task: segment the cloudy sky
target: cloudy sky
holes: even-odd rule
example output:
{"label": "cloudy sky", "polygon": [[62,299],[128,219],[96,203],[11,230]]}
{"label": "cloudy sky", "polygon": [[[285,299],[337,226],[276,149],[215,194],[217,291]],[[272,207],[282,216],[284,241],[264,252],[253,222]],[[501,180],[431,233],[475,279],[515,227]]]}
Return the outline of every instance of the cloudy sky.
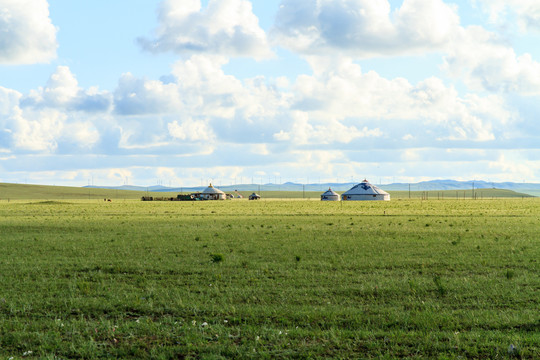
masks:
{"label": "cloudy sky", "polygon": [[238,183],[356,181],[368,178],[374,183],[411,182],[433,179],[540,182],[540,1],[534,0],[291,0],[0,0],[0,182],[70,185],[154,185],[179,186]]}

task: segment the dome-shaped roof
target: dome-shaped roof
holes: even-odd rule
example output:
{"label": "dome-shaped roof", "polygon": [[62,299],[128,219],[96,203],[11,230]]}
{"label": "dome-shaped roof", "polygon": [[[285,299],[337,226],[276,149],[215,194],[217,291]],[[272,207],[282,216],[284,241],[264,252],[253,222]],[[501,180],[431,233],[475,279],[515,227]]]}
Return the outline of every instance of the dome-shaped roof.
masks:
{"label": "dome-shaped roof", "polygon": [[342,194],[347,196],[352,195],[389,195],[388,193],[374,185],[370,184],[367,180],[365,180],[360,183],[354,186],[349,190]]}
{"label": "dome-shaped roof", "polygon": [[339,196],[339,194],[335,192],[330,188],[326,191],[326,192],[321,195],[324,196]]}
{"label": "dome-shaped roof", "polygon": [[202,193],[205,194],[224,194],[224,192],[218,189],[213,187],[211,183]]}

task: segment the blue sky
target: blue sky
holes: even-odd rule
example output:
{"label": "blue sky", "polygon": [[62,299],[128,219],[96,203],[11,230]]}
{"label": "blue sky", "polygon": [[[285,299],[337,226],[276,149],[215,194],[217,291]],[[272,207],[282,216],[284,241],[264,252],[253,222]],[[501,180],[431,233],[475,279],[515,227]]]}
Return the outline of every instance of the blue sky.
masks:
{"label": "blue sky", "polygon": [[540,38],[540,3],[535,0],[515,0],[510,7],[504,0],[267,0],[138,0],[126,1],[0,0],[0,182],[34,183],[78,186],[119,184],[190,186],[212,182],[223,185],[244,182],[320,182],[370,179],[375,183],[408,182],[435,179],[540,182]]}

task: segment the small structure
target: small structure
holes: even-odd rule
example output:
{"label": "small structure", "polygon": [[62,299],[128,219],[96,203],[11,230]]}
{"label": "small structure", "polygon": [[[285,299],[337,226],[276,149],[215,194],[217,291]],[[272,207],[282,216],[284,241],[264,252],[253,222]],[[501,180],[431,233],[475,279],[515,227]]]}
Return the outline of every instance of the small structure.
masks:
{"label": "small structure", "polygon": [[211,183],[202,193],[198,193],[192,194],[193,197],[202,200],[224,200],[227,198],[226,194],[222,191],[218,189],[213,187]]}
{"label": "small structure", "polygon": [[338,193],[334,192],[330,187],[327,191],[321,195],[321,201],[340,201],[340,197]]}
{"label": "small structure", "polygon": [[243,197],[243,195],[242,194],[237,191],[239,190],[235,190],[235,194],[234,192],[236,198],[242,199]]}
{"label": "small structure", "polygon": [[261,199],[261,196],[257,194],[255,192],[250,195],[249,196],[249,200],[257,200]]}
{"label": "small structure", "polygon": [[354,186],[346,192],[342,194],[342,200],[345,201],[373,200],[386,201],[390,201],[390,194],[381,189],[376,186],[371,184],[366,180]]}
{"label": "small structure", "polygon": [[178,194],[177,197],[177,201],[193,201],[194,199],[193,195],[183,194]]}

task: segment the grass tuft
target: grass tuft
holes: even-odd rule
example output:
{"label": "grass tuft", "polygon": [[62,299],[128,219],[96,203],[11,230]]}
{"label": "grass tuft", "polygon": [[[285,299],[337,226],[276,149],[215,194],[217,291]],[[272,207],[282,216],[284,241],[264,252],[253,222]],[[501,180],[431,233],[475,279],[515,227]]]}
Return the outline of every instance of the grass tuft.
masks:
{"label": "grass tuft", "polygon": [[440,276],[438,275],[437,275],[433,277],[433,281],[436,287],[436,289],[437,293],[441,296],[445,296],[447,294],[447,290],[445,286],[443,284]]}

